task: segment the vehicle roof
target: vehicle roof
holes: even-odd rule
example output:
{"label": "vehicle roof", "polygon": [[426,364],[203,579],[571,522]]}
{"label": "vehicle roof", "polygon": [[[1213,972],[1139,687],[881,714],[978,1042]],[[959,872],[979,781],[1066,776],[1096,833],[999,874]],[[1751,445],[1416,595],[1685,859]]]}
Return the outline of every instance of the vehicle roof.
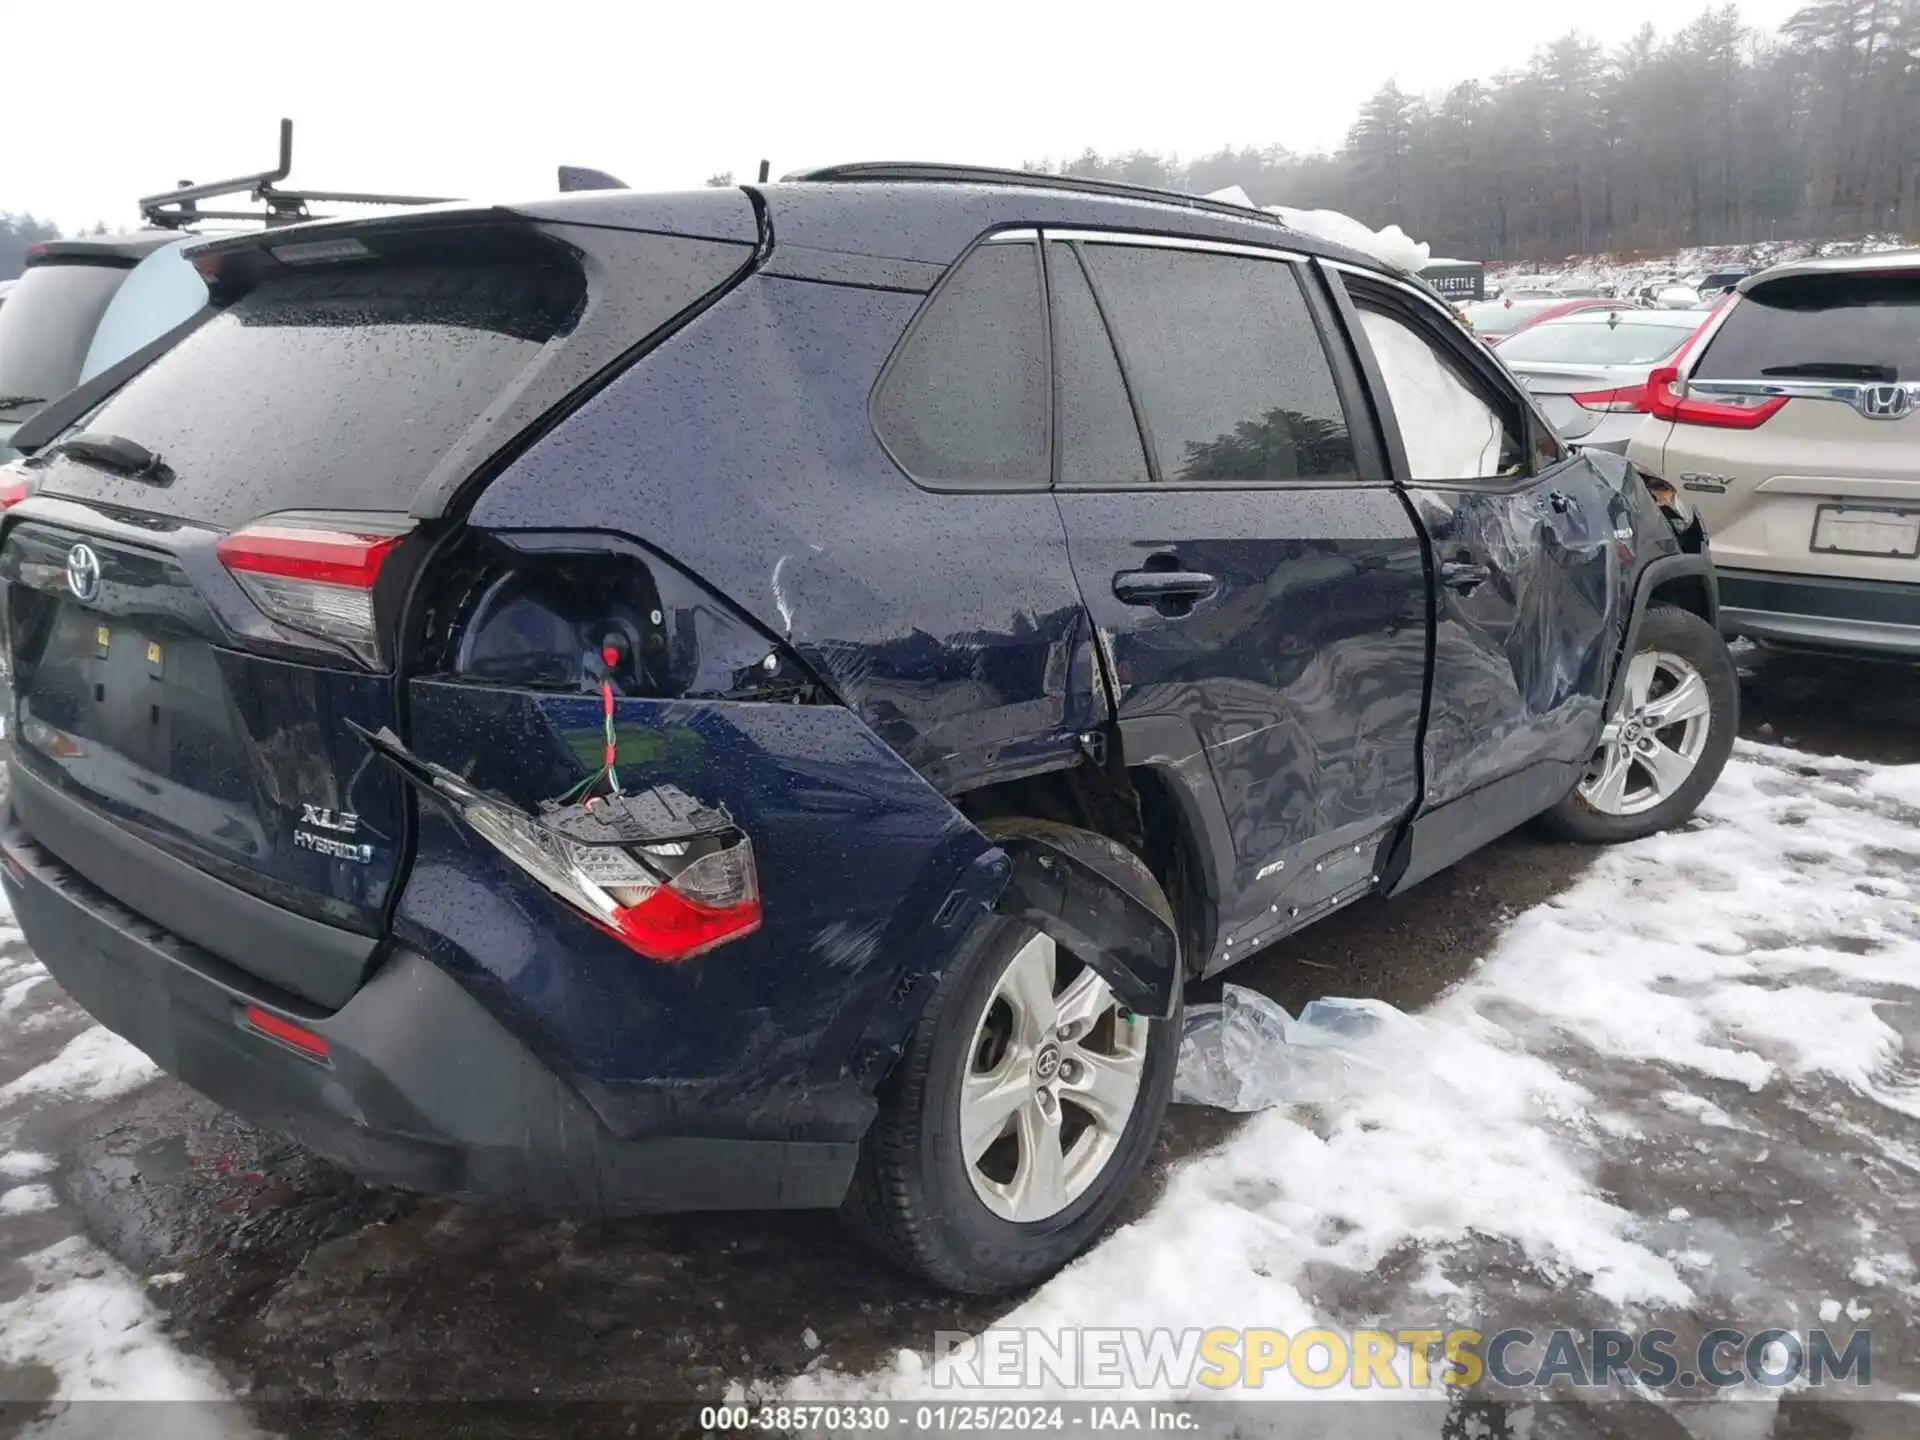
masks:
{"label": "vehicle roof", "polygon": [[1920,270],[1920,248],[1906,249],[1808,259],[1780,264],[1744,278],[1734,288],[1743,295],[1762,285],[1793,277],[1828,274],[1869,273],[1879,271],[1909,272]]}
{"label": "vehicle roof", "polygon": [[1679,328],[1697,324],[1713,311],[1705,308],[1654,310],[1636,306],[1583,309],[1541,321],[1536,328],[1566,325],[1605,325],[1617,315],[1623,323],[1670,325]]}
{"label": "vehicle roof", "polygon": [[841,249],[940,264],[948,263],[982,231],[997,226],[1025,224],[1144,231],[1287,250],[1339,260],[1382,274],[1400,274],[1371,256],[1290,228],[1271,214],[1201,197],[1024,172],[1007,172],[959,167],[874,165],[837,167],[790,181],[756,187],[768,204],[776,243]]}
{"label": "vehicle roof", "polygon": [[1023,225],[1155,232],[1183,238],[1208,239],[1327,258],[1396,278],[1404,273],[1349,247],[1294,230],[1270,214],[1196,196],[1059,177],[958,167],[888,165],[842,167],[780,182],[679,192],[584,191],[502,206],[457,202],[368,217],[328,219],[209,240],[200,254],[308,239],[370,225],[423,225],[462,215],[504,211],[536,220],[663,232],[750,244],[761,239],[751,199],[764,206],[775,250],[797,246],[945,266],[987,229]]}
{"label": "vehicle roof", "polygon": [[152,251],[181,238],[179,232],[155,228],[119,234],[65,238],[39,242],[27,248],[26,266],[57,261],[93,261],[111,264],[125,264],[136,262]]}

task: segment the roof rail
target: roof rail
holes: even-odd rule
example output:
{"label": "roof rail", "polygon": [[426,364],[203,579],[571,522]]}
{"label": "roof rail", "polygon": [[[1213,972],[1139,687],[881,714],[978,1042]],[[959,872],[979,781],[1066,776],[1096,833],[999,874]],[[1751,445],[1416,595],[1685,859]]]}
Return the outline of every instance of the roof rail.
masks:
{"label": "roof rail", "polygon": [[908,162],[856,162],[785,175],[782,180],[804,182],[858,182],[939,183],[1014,186],[1051,189],[1137,200],[1261,221],[1283,229],[1289,228],[1278,217],[1257,209],[1183,192],[1121,182],[1043,172],[955,164]]}
{"label": "roof rail", "polygon": [[[145,223],[162,228],[181,229],[206,219],[263,221],[268,227],[324,217],[311,213],[308,202],[386,205],[421,205],[442,203],[444,197],[405,196],[343,191],[285,190],[274,188],[291,173],[293,121],[284,117],[280,122],[278,163],[273,169],[226,180],[199,184],[184,182],[173,190],[139,198],[138,205]],[[243,193],[265,205],[264,211],[207,210],[199,208],[199,200]]]}

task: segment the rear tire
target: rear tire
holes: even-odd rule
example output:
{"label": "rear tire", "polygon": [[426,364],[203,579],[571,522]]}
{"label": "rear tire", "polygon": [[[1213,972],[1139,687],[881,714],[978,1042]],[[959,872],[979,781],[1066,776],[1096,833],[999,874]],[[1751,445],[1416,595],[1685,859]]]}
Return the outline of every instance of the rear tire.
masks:
{"label": "rear tire", "polygon": [[1646,612],[1618,709],[1608,720],[1614,738],[1601,744],[1586,775],[1570,794],[1539,818],[1542,828],[1558,837],[1582,843],[1620,843],[1672,828],[1688,820],[1717,781],[1729,755],[1738,726],[1739,696],[1735,667],[1726,642],[1711,624],[1689,611],[1662,604]]}
{"label": "rear tire", "polygon": [[[950,968],[929,999],[902,1059],[880,1090],[880,1112],[869,1131],[841,1215],[852,1230],[896,1263],[949,1290],[982,1295],[1018,1290],[1046,1278],[1095,1241],[1152,1152],[1170,1099],[1180,1034],[1179,1000],[1171,1019],[1127,1018],[1101,981],[1065,950],[1023,923],[1003,918],[990,922],[969,954]],[[1052,1011],[1041,997],[1041,980],[1054,975]]]}

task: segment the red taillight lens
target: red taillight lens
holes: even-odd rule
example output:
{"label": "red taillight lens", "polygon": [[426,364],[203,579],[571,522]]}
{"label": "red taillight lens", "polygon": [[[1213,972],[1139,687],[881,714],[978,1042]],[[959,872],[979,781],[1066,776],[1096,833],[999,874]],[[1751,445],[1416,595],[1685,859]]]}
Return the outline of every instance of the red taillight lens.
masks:
{"label": "red taillight lens", "polygon": [[235,531],[217,542],[218,557],[265,614],[287,627],[341,643],[368,665],[379,665],[381,656],[373,592],[383,565],[405,537],[391,533],[361,533],[264,522]]}
{"label": "red taillight lens", "polygon": [[1743,430],[1757,428],[1788,403],[1788,396],[1718,396],[1711,400],[1689,395],[1677,367],[1668,366],[1653,370],[1646,385],[1647,409],[1657,418],[1682,423]]}
{"label": "red taillight lens", "polygon": [[31,494],[31,483],[26,467],[17,464],[0,467],[0,512],[9,509],[25,500]]}
{"label": "red taillight lens", "polygon": [[763,917],[757,893],[746,895],[727,905],[712,906],[689,897],[672,883],[658,888],[638,904],[615,911],[613,927],[621,938],[642,954],[660,961],[687,960],[759,928]]}
{"label": "red taillight lens", "polygon": [[249,1005],[244,1007],[243,1013],[246,1024],[255,1030],[290,1046],[314,1058],[327,1059],[331,1050],[325,1038],[303,1027],[256,1006]]}
{"label": "red taillight lens", "polygon": [[1641,385],[1603,390],[1575,393],[1570,398],[1585,409],[1610,413],[1643,413],[1646,409],[1646,387]]}

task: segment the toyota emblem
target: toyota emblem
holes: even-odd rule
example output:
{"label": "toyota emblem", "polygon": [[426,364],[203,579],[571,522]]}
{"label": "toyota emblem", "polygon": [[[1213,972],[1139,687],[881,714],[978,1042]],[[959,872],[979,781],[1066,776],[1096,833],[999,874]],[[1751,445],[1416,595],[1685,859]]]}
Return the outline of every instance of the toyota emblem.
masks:
{"label": "toyota emblem", "polygon": [[66,576],[70,590],[77,599],[84,603],[93,601],[99,593],[101,573],[99,560],[95,552],[86,544],[76,544],[70,549],[66,563]]}

